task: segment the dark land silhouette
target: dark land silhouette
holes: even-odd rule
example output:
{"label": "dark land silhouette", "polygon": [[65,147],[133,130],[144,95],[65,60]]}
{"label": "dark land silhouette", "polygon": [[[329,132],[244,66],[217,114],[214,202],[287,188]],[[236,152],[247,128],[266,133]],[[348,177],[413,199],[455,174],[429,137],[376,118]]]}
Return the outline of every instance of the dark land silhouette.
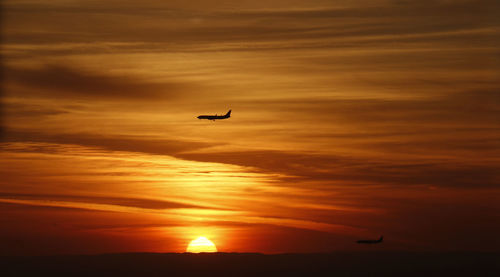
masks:
{"label": "dark land silhouette", "polygon": [[268,255],[252,253],[205,253],[197,254],[185,253],[181,254],[167,253],[139,253],[88,255],[47,256],[33,257],[4,257],[0,259],[0,268],[1,276],[182,276],[341,276],[496,276],[500,270],[500,253],[478,253],[464,252],[442,253],[374,252],[355,253],[351,252],[339,252],[320,254],[284,254]]}

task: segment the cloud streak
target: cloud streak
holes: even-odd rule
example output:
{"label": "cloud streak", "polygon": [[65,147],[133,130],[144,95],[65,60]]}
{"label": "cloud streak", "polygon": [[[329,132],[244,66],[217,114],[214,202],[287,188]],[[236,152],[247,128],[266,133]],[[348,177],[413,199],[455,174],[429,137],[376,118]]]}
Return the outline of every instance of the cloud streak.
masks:
{"label": "cloud streak", "polygon": [[[10,26],[20,25],[25,28],[12,28],[6,37],[7,44],[83,42],[137,42],[147,43],[149,50],[161,49],[189,51],[201,47],[208,51],[216,43],[225,43],[234,42],[248,50],[245,46],[266,42],[270,44],[266,47],[280,48],[291,43],[300,47],[302,41],[311,41],[313,47],[324,47],[325,42],[331,47],[340,46],[349,47],[369,39],[381,46],[389,41],[393,43],[423,42],[433,36],[438,35],[437,41],[453,43],[457,40],[470,44],[474,43],[469,38],[484,39],[481,44],[490,42],[493,48],[498,28],[498,22],[493,11],[498,9],[498,2],[486,0],[481,2],[475,1],[443,2],[437,1],[398,3],[377,3],[370,5],[352,5],[345,7],[282,9],[269,8],[232,10],[212,8],[199,10],[188,7],[182,9],[166,6],[158,9],[157,3],[145,3],[143,8],[137,10],[132,14],[125,8],[117,9],[116,5],[96,4],[89,4],[82,6],[6,5],[7,18],[6,23]],[[56,24],[60,21],[67,20],[68,15],[72,16],[71,21],[77,23],[90,18],[97,24],[73,24],[71,33],[67,32],[66,27]],[[124,18],[139,23],[124,28],[120,21]],[[26,30],[38,25],[38,32],[30,32]],[[492,28],[489,33],[482,33],[487,28]],[[42,15],[48,13],[52,15],[48,18]],[[46,11],[39,14],[33,11]],[[451,32],[447,37],[446,32]]]}
{"label": "cloud streak", "polygon": [[44,205],[50,205],[54,203],[69,203],[67,207],[71,207],[71,203],[75,203],[76,207],[80,203],[96,204],[122,206],[124,207],[139,208],[154,210],[177,209],[187,209],[191,208],[196,209],[212,209],[212,207],[208,207],[180,202],[157,199],[136,198],[124,197],[114,197],[83,195],[34,194],[16,193],[0,193],[0,198],[6,202],[12,200],[12,203],[30,203]]}
{"label": "cloud streak", "polygon": [[98,100],[101,99],[108,100],[133,99],[136,101],[146,98],[168,99],[175,98],[182,92],[186,93],[195,86],[181,83],[183,82],[159,83],[147,82],[125,76],[114,76],[88,72],[84,70],[78,70],[63,66],[57,65],[48,65],[36,69],[6,68],[4,72],[5,83],[31,89],[23,91],[29,95],[40,96],[51,96],[59,98],[78,98]]}
{"label": "cloud streak", "polygon": [[92,147],[98,147],[112,151],[120,151],[137,152],[160,155],[173,155],[181,152],[221,145],[220,143],[211,143],[170,139],[161,139],[147,138],[140,136],[110,136],[94,134],[77,133],[59,134],[49,134],[42,132],[33,132],[27,131],[9,130],[4,139],[5,142],[38,142],[62,144],[71,144]]}

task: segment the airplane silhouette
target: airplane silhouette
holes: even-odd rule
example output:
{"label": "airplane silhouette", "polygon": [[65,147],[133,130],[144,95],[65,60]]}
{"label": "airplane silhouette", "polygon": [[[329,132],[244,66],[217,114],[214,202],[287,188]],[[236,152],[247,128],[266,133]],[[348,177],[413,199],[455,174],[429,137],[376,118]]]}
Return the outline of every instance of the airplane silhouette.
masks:
{"label": "airplane silhouette", "polygon": [[356,241],[357,243],[364,244],[372,244],[381,243],[383,240],[383,236],[379,236],[381,237],[377,240],[360,240]]}
{"label": "airplane silhouette", "polygon": [[196,118],[201,119],[206,119],[216,121],[214,120],[221,119],[226,119],[230,117],[231,111],[230,109],[225,115],[201,115]]}

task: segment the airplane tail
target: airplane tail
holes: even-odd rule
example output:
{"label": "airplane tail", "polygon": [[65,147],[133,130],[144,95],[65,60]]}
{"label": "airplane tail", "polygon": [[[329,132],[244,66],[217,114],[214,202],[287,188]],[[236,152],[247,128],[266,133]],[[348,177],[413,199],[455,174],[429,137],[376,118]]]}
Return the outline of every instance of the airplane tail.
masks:
{"label": "airplane tail", "polygon": [[226,113],[225,117],[228,118],[229,118],[231,114],[231,110],[230,110]]}

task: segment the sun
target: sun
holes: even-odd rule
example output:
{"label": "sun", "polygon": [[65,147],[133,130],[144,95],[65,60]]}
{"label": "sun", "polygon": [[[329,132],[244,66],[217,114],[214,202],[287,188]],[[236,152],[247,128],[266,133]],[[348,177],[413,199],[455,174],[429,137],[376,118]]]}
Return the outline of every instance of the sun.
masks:
{"label": "sun", "polygon": [[217,249],[213,242],[208,239],[205,237],[198,237],[190,242],[187,248],[186,252],[196,253],[205,252],[217,252]]}

